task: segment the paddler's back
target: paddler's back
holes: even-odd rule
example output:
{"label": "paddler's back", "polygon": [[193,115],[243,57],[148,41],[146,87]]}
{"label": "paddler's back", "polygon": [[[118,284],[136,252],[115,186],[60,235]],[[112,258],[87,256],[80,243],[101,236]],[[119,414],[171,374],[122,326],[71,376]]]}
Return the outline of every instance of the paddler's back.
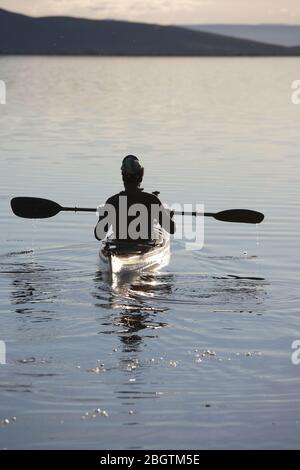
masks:
{"label": "paddler's back", "polygon": [[111,225],[116,239],[149,240],[153,239],[154,227],[158,223],[167,231],[171,234],[175,232],[175,225],[168,212],[164,207],[159,199],[155,194],[149,193],[137,188],[138,189],[122,191],[110,197],[106,202],[100,215],[98,224],[95,230],[95,235],[97,239],[101,240],[100,226],[112,206],[115,212],[115,216],[109,222],[105,228],[106,233]]}

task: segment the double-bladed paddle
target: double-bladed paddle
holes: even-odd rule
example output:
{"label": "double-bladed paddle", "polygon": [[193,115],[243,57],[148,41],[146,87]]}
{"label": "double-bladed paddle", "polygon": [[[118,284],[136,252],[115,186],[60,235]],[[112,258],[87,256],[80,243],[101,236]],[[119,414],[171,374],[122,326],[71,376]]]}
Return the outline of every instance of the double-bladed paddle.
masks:
{"label": "double-bladed paddle", "polygon": [[[21,197],[16,197],[11,200],[11,208],[15,215],[25,218],[40,219],[53,217],[62,211],[85,212],[97,212],[96,208],[63,207],[53,201],[41,198]],[[173,212],[175,215],[196,216],[201,216],[212,217],[219,221],[239,223],[260,224],[264,219],[264,215],[261,213],[256,211],[241,209],[233,209],[215,213],[182,212],[178,211]]]}

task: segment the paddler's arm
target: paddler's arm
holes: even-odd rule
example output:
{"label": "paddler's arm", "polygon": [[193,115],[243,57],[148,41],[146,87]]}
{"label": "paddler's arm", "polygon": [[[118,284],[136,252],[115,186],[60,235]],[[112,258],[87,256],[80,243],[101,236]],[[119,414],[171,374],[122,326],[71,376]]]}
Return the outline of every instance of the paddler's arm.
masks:
{"label": "paddler's arm", "polygon": [[106,235],[109,229],[109,225],[107,222],[105,225],[104,221],[107,217],[108,213],[107,207],[107,203],[103,206],[99,206],[97,210],[99,217],[98,222],[94,230],[94,234],[96,239],[100,241],[105,238]]}
{"label": "paddler's arm", "polygon": [[174,213],[174,212],[169,210],[165,208],[159,199],[157,197],[157,199],[159,203],[160,212],[159,217],[159,223],[164,230],[165,230],[172,235],[176,232],[176,225],[173,219]]}
{"label": "paddler's arm", "polygon": [[176,230],[176,225],[173,219],[174,213],[175,212],[166,209],[162,206],[163,207],[160,214],[160,218],[159,222],[162,228],[172,235],[175,234]]}

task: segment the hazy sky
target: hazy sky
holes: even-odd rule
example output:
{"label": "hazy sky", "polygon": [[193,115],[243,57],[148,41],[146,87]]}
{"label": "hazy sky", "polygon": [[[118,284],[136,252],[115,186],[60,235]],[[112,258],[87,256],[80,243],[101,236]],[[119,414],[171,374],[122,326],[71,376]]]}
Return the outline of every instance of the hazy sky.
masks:
{"label": "hazy sky", "polygon": [[289,23],[300,24],[300,0],[178,0],[0,0],[0,7],[36,16],[49,15],[69,15],[93,18],[111,18],[162,23]]}

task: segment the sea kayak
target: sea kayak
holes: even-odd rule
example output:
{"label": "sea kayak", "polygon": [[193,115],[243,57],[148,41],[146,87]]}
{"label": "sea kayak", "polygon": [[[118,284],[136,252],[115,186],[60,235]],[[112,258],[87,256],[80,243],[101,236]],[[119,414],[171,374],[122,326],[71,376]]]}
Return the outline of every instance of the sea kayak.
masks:
{"label": "sea kayak", "polygon": [[164,229],[157,229],[158,238],[155,240],[137,242],[124,240],[120,241],[109,237],[102,242],[102,246],[99,254],[101,262],[105,264],[108,270],[112,273],[129,272],[150,271],[157,270],[168,264],[170,259],[170,236]]}

